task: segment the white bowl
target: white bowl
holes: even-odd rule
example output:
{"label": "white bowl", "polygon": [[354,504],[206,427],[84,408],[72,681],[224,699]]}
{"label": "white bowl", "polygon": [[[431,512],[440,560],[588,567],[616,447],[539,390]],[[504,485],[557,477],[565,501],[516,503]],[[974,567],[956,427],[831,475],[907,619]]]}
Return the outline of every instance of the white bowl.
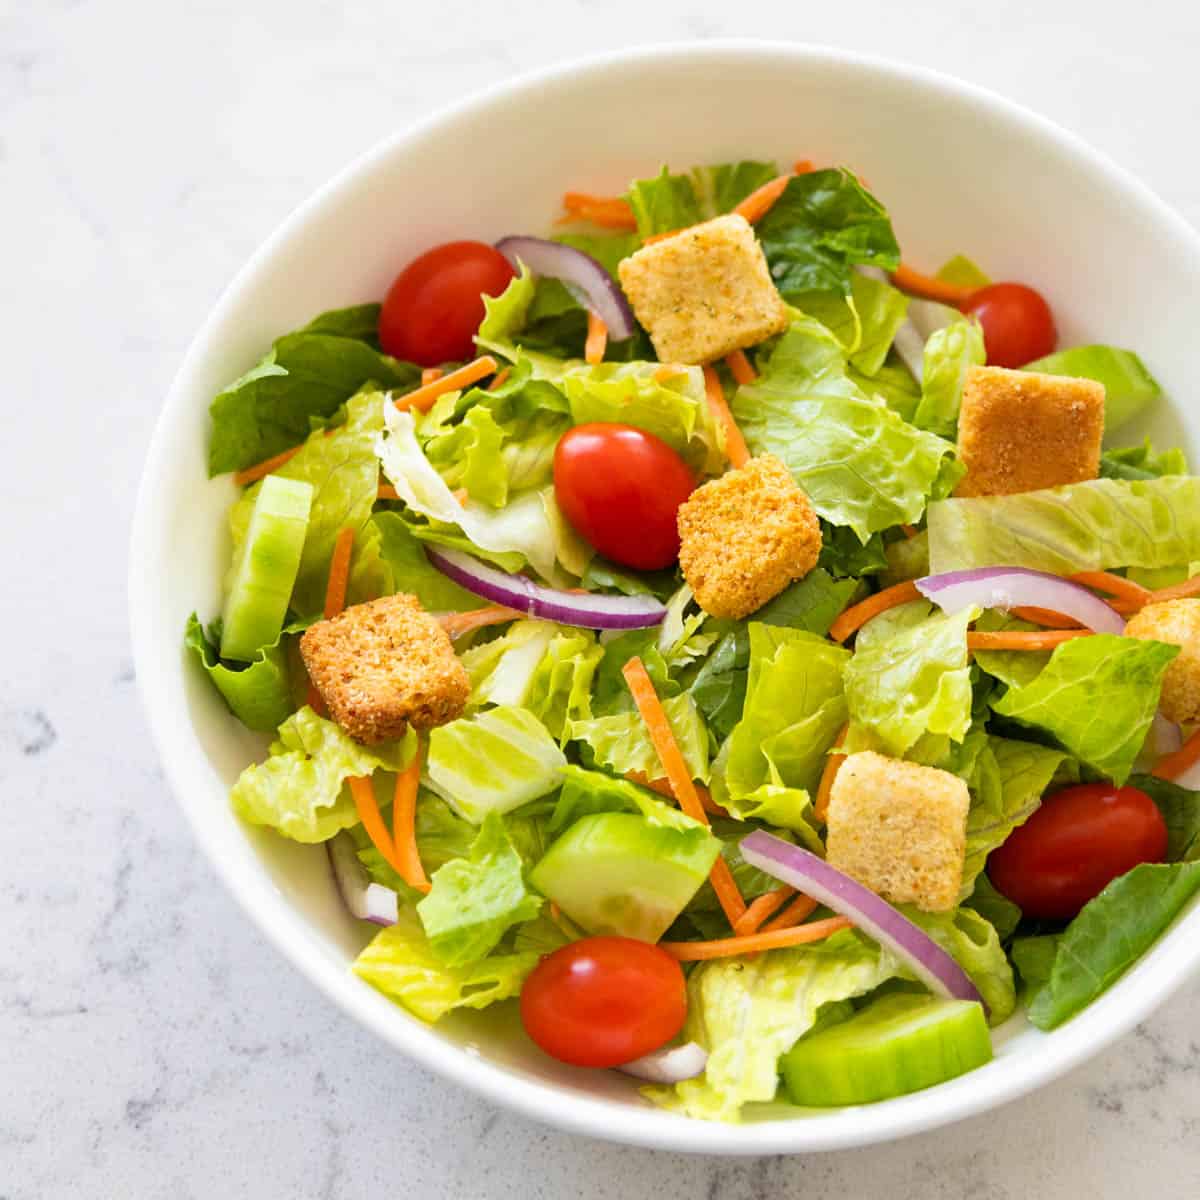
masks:
{"label": "white bowl", "polygon": [[165,770],[202,846],[245,909],[294,964],[360,1023],[423,1064],[501,1104],[565,1129],[640,1145],[712,1153],[749,1154],[809,1151],[883,1141],[956,1120],[1020,1096],[1077,1064],[1143,1019],[1200,961],[1200,915],[1195,906],[1124,978],[1075,1020],[1046,1035],[1015,1018],[999,1031],[993,1063],[935,1089],[867,1107],[729,1127],[696,1122],[647,1107],[624,1077],[554,1064],[523,1039],[513,1013],[463,1016],[431,1030],[357,979],[348,967],[366,937],[337,901],[323,851],[242,826],[229,810],[228,787],[266,743],[242,730],[181,649],[185,618],[196,607],[206,619],[217,611],[228,546],[224,520],[235,489],[229,478],[206,479],[207,408],[212,395],[256,361],[273,338],[328,308],[379,298],[401,264],[436,241],[546,230],[565,188],[614,193],[667,160],[678,167],[750,156],[846,164],[861,172],[889,207],[908,262],[929,268],[960,250],[979,260],[995,277],[1025,280],[1046,292],[1058,314],[1063,343],[1101,339],[1137,348],[1177,402],[1134,433],[1200,445],[1200,359],[1194,351],[1194,297],[1200,293],[1200,239],[1148,190],[1069,134],[993,95],[930,72],[826,49],[732,41],[627,52],[542,71],[460,103],[372,150],[299,208],[241,271],[196,337],[157,424],[138,501],[132,549],[131,608],[137,675]]}

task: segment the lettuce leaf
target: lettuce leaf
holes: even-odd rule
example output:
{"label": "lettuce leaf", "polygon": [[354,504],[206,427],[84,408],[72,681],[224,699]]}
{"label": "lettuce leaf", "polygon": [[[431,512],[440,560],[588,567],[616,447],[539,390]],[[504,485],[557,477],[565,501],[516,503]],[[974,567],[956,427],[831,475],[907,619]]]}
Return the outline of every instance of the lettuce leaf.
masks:
{"label": "lettuce leaf", "polygon": [[[884,281],[855,272],[851,276],[850,295],[833,292],[815,292],[796,297],[796,307],[818,320],[832,332],[846,352],[849,366],[869,378],[875,376],[883,366],[897,331],[906,318],[909,300],[904,294]],[[869,383],[864,390],[871,391]]]}
{"label": "lettuce leaf", "polygon": [[1088,345],[1062,350],[1027,364],[1021,369],[1053,375],[1087,378],[1098,381],[1105,386],[1105,434],[1111,434],[1137,416],[1149,405],[1162,396],[1162,389],[1135,352],[1105,345]]}
{"label": "lettuce leaf", "polygon": [[525,701],[526,706],[560,742],[566,739],[568,728],[573,721],[592,719],[591,690],[597,667],[604,656],[604,651],[589,631],[560,629],[549,643],[533,675]]}
{"label": "lettuce leaf", "polygon": [[654,825],[686,832],[705,827],[648,789],[625,780],[570,764],[562,768],[562,788],[557,802],[547,824],[550,834],[562,832],[584,816],[607,812],[628,812],[641,816]]}
{"label": "lettuce leaf", "polygon": [[307,705],[281,724],[267,761],[247,767],[231,789],[231,800],[236,813],[251,824],[270,826],[294,840],[308,843],[324,841],[359,822],[355,804],[343,782],[351,776],[372,775],[376,769],[402,770],[415,748],[415,736],[369,748],[356,743],[334,723],[318,716]]}
{"label": "lettuce leaf", "polygon": [[1046,732],[1076,758],[1121,785],[1130,774],[1158,707],[1163,675],[1180,647],[1106,634],[1099,634],[1063,643],[1055,649],[1047,666],[1027,685],[1011,688],[993,707],[995,713]]}
{"label": "lettuce leaf", "polygon": [[761,624],[794,628],[824,637],[833,623],[850,602],[858,586],[857,581],[849,578],[836,579],[819,565],[801,579],[792,584],[753,614],[754,621]]}
{"label": "lettuce leaf", "polygon": [[726,738],[741,718],[743,712],[750,655],[749,638],[745,625],[740,624],[720,638],[692,681],[689,691],[712,733],[719,739]]}
{"label": "lettuce leaf", "polygon": [[697,167],[688,174],[672,174],[665,165],[657,176],[633,181],[626,196],[636,218],[638,238],[643,239],[659,234],[673,232],[731,210],[752,192],[775,177],[779,173],[774,162],[742,161],[734,163]]}
{"label": "lettuce leaf", "polygon": [[466,857],[453,859],[433,873],[431,890],[416,906],[432,952],[445,966],[456,967],[475,962],[492,951],[509,928],[538,916],[543,900],[524,885],[522,861],[505,829],[503,819],[494,811],[486,817]]}
{"label": "lettuce leaf", "polygon": [[844,168],[835,168],[793,176],[776,202],[755,228],[777,287],[789,302],[804,292],[831,291],[851,293],[851,265],[862,264],[893,270],[899,265],[899,249],[885,208]]}
{"label": "lettuce leaf", "polygon": [[567,762],[545,726],[524,708],[501,705],[451,722],[431,730],[424,783],[447,801],[457,814],[478,825],[490,812],[505,813],[554,790],[559,785],[561,769]]}
{"label": "lettuce leaf", "polygon": [[1104,451],[1101,456],[1100,475],[1105,478],[1141,480],[1161,478],[1166,475],[1188,475],[1188,465],[1183,449],[1173,448],[1158,454],[1153,449],[1150,441],[1147,437],[1142,445]]}
{"label": "lettuce leaf", "polygon": [[1168,830],[1168,842],[1166,856],[1167,862],[1200,860],[1200,792],[1154,776],[1138,774],[1131,777],[1129,783],[1150,796],[1161,812]]}
{"label": "lettuce leaf", "polygon": [[212,431],[208,462],[210,476],[245,468],[292,447],[309,436],[313,417],[328,417],[367,383],[407,392],[419,383],[420,367],[383,355],[373,343],[380,306],[372,304],[322,314],[306,327],[277,339],[268,354],[251,370],[219,394],[211,404]]}
{"label": "lettuce leaf", "polygon": [[912,906],[901,906],[902,911],[963,968],[980,993],[987,1007],[989,1023],[994,1026],[1003,1023],[1015,1010],[1016,999],[1013,973],[997,932],[985,918],[972,908],[959,907],[951,913],[925,913]]}
{"label": "lettuce leaf", "polygon": [[917,601],[877,616],[859,631],[854,655],[845,671],[846,700],[852,721],[876,734],[888,753],[902,757],[925,733],[943,734],[961,743],[971,723],[972,695],[966,629],[978,612],[971,607],[955,614],[930,613],[930,605]]}
{"label": "lettuce leaf", "polygon": [[429,612],[467,611],[480,607],[481,599],[452,581],[429,562],[421,543],[401,516],[394,512],[377,512],[369,523],[377,532],[381,556],[388,570],[387,592],[400,591],[415,595]]}
{"label": "lettuce leaf", "polygon": [[1022,916],[1020,908],[996,890],[985,873],[976,877],[973,891],[963,906],[971,908],[992,925],[1002,942],[1010,938],[1017,928]]}
{"label": "lettuce leaf", "polygon": [[1062,574],[1121,567],[1161,568],[1200,559],[1200,478],[1170,476],[1150,481],[1097,480],[1009,496],[946,499],[930,504],[928,516],[932,573],[1000,565],[1024,567]]}
{"label": "lettuce leaf", "polygon": [[918,427],[946,437],[952,437],[957,426],[963,385],[968,366],[984,364],[986,358],[982,328],[975,319],[954,321],[930,334],[923,349],[922,396],[911,421]]}
{"label": "lettuce leaf", "polygon": [[[635,710],[587,719],[570,721],[566,726],[569,738],[586,746],[595,761],[619,775],[638,772],[652,779],[661,778],[662,767],[639,714]],[[710,778],[708,735],[701,717],[690,695],[682,694],[662,699],[662,705],[692,778],[707,783]]]}
{"label": "lettuce leaf", "polygon": [[[738,389],[733,402],[734,415],[754,453],[770,452],[780,457],[809,496],[818,514],[834,525],[850,526],[864,544],[872,533],[900,524],[918,522],[934,487],[943,460],[953,449],[948,442],[908,425],[879,399],[869,398],[846,377],[844,352],[832,333],[812,318],[801,318],[784,333],[766,361],[757,380]],[[804,429],[804,438],[796,437],[796,429]]]}
{"label": "lettuce leaf", "polygon": [[468,410],[462,421],[446,430],[425,444],[425,453],[430,462],[436,466],[445,482],[452,488],[464,487],[472,499],[495,508],[502,508],[508,497],[508,476],[500,452],[505,440],[505,432],[495,419],[490,409],[477,404]]}
{"label": "lettuce leaf", "polygon": [[542,956],[536,950],[492,956],[466,966],[448,967],[436,957],[414,912],[402,906],[398,923],[380,931],[358,957],[352,967],[358,976],[423,1021],[433,1024],[455,1008],[482,1009],[493,1003],[518,995],[525,978],[530,974]]}
{"label": "lettuce leaf", "polygon": [[[1112,985],[1158,938],[1200,888],[1200,862],[1167,864],[1143,863],[1112,882],[1080,912],[1053,946],[1054,953],[1048,977],[1033,997],[1028,1010],[1029,1021],[1042,1030],[1053,1029],[1085,1007]],[[1035,982],[1044,974],[1044,957],[1034,972]]]}
{"label": "lettuce leaf", "polygon": [[554,623],[540,620],[517,620],[500,636],[464,651],[459,655],[471,681],[470,707],[480,707],[486,704],[524,706],[536,669],[559,628]]}
{"label": "lettuce leaf", "polygon": [[957,254],[945,262],[937,271],[937,278],[968,288],[977,289],[987,286],[992,282],[991,278],[975,263],[965,255]]}

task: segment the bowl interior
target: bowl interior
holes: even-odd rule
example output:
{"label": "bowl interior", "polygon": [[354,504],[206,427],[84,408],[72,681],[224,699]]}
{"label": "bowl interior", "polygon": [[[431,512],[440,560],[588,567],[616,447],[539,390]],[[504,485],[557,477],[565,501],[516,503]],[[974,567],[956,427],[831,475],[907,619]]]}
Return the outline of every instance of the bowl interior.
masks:
{"label": "bowl interior", "polygon": [[208,853],[256,920],[293,961],[358,1019],[427,1065],[533,1115],[593,1135],[683,1149],[750,1153],[811,1149],[881,1140],[976,1112],[1049,1079],[1135,1023],[1200,956],[1200,915],[1193,909],[1140,965],[1080,1018],[1047,1037],[1015,1018],[1000,1032],[997,1061],[961,1081],[866,1109],[721,1128],[691,1122],[643,1107],[632,1083],[612,1073],[578,1071],[553,1063],[522,1039],[513,1012],[465,1016],[430,1031],[349,974],[348,964],[366,938],[337,901],[323,851],[241,826],[229,811],[227,788],[267,742],[241,730],[181,650],[184,621],[194,608],[207,620],[218,611],[228,548],[224,517],[236,491],[229,478],[206,479],[207,407],[212,395],[256,361],[274,337],[326,309],[380,297],[399,266],[430,244],[459,236],[484,239],[549,229],[564,188],[614,192],[668,160],[676,167],[750,157],[849,164],[889,208],[907,260],[925,268],[965,251],[996,278],[1018,278],[1043,289],[1059,317],[1062,342],[1107,341],[1137,348],[1175,400],[1120,440],[1146,435],[1193,450],[1200,441],[1200,412],[1187,399],[1200,391],[1200,361],[1192,351],[1190,298],[1200,291],[1200,256],[1195,235],[1142,188],[1070,137],[995,98],[932,75],[833,52],[749,44],[712,44],[619,56],[548,72],[468,102],[361,159],[289,220],[236,279],[192,347],[159,423],[139,500],[131,585],[137,670],[168,775]]}

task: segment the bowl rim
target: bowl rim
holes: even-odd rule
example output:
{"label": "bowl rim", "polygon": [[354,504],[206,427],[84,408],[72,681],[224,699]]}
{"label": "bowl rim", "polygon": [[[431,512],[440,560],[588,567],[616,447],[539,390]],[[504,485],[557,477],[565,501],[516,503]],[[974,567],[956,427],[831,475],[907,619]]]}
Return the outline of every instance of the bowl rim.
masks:
{"label": "bowl rim", "polygon": [[568,78],[603,74],[635,64],[743,56],[784,58],[800,66],[843,66],[935,92],[948,101],[976,107],[1057,148],[1142,211],[1200,265],[1200,235],[1145,184],[1061,126],[989,90],[932,69],[835,47],[743,38],[657,43],[562,61],[497,82],[415,121],[363,152],[290,212],[232,279],[193,338],[156,421],[136,499],[130,542],[129,611],[136,677],[146,717],[167,780],[217,875],[265,936],[303,975],[356,1021],[424,1067],[504,1107],[565,1131],[643,1147],[707,1154],[750,1155],[841,1149],[889,1141],[958,1121],[1016,1099],[1062,1075],[1130,1030],[1173,992],[1200,964],[1200,950],[1143,958],[1141,991],[1107,995],[1048,1037],[1039,1053],[1005,1063],[982,1079],[977,1072],[934,1089],[884,1103],[801,1118],[723,1125],[568,1091],[485,1059],[476,1050],[451,1044],[368,988],[339,963],[304,944],[312,929],[268,879],[239,869],[218,852],[216,827],[206,818],[206,806],[193,800],[187,765],[207,763],[187,719],[180,720],[171,682],[179,668],[152,638],[154,595],[145,574],[138,571],[156,539],[159,494],[169,485],[169,430],[183,415],[213,334],[258,271],[316,215],[330,209],[364,175],[442,125],[489,109],[496,103]]}

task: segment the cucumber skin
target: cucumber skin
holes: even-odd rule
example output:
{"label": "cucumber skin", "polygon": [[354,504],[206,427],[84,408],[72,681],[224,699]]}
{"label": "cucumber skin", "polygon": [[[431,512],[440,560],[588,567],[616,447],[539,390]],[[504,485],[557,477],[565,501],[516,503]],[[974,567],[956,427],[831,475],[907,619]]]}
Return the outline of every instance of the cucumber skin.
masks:
{"label": "cucumber skin", "polygon": [[780,1067],[790,1102],[803,1107],[822,1108],[875,1102],[907,1094],[950,1080],[988,1062],[992,1056],[990,1036],[981,1006],[975,1002],[942,1000],[929,996],[894,994],[876,1001],[847,1020],[801,1040],[781,1058]]}

